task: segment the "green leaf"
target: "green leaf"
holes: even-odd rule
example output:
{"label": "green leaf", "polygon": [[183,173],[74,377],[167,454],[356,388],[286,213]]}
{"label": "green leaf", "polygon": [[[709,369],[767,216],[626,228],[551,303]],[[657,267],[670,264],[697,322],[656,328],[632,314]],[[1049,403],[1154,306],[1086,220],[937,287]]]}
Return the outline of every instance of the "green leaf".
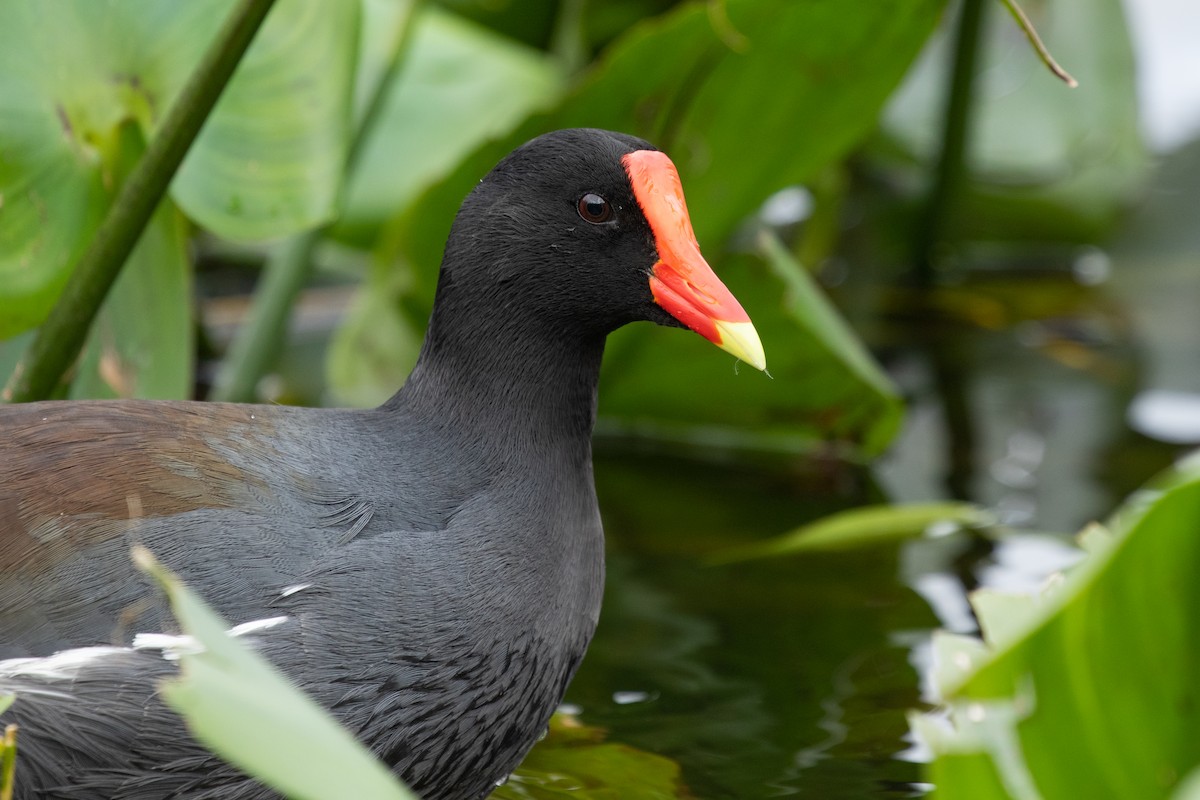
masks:
{"label": "green leaf", "polygon": [[163,587],[184,633],[197,639],[204,649],[198,653],[186,653],[180,656],[181,676],[166,683],[162,689],[166,701],[185,718],[193,734],[222,757],[290,797],[311,800],[350,796],[359,800],[416,800],[405,788],[345,730],[263,658],[227,634],[225,624],[175,576],[160,565],[144,548],[134,547],[134,560]]}
{"label": "green leaf", "polygon": [[4,383],[17,367],[34,337],[34,332],[28,332],[8,339],[0,339],[0,384]]}
{"label": "green leaf", "polygon": [[[890,0],[859,6],[852,15],[836,0],[797,3],[784,0],[730,0],[722,3],[692,2],[634,27],[605,53],[583,82],[552,112],[532,119],[512,134],[480,149],[425,199],[409,225],[412,261],[431,270],[440,262],[441,248],[455,211],[470,188],[507,152],[537,134],[557,128],[588,126],[619,130],[646,138],[669,153],[680,171],[696,233],[712,259],[717,246],[774,191],[813,177],[820,168],[841,157],[872,129],[882,105],[933,28],[944,4],[941,0]],[[724,9],[729,19],[715,18]]]}
{"label": "green leaf", "polygon": [[1178,784],[1175,791],[1171,796],[1172,800],[1200,800],[1200,768],[1196,768],[1191,771],[1186,778]]}
{"label": "green leaf", "polygon": [[[854,384],[843,398],[830,397],[825,406],[861,404],[861,414],[873,417],[884,417],[889,410],[893,427],[899,424],[899,398],[893,385],[848,325],[826,298],[811,276],[774,235],[764,231],[759,235],[760,251],[773,272],[785,286],[785,308],[815,348],[837,365],[844,382]],[[895,432],[894,427],[878,437],[886,443]],[[829,386],[815,377],[813,383],[827,390]],[[868,395],[874,402],[866,402]]]}
{"label": "green leaf", "polygon": [[970,793],[959,796],[967,800],[1042,800],[1022,759],[1016,732],[1017,720],[1010,705],[977,703],[968,708],[954,708],[946,721],[923,715],[910,715],[913,732],[940,754],[937,759],[928,769],[930,780],[936,780],[934,797],[955,796],[942,794],[948,787],[971,786]]}
{"label": "green leaf", "polygon": [[744,256],[727,260],[721,276],[753,318],[766,349],[769,377],[741,367],[690,333],[635,326],[611,336],[604,367],[599,411],[608,429],[617,428],[610,420],[620,420],[644,435],[677,439],[714,438],[709,431],[717,427],[737,436],[740,446],[755,449],[755,439],[768,435],[777,444],[788,442],[793,450],[817,449],[831,438],[854,445],[858,457],[868,457],[881,451],[899,428],[903,408],[897,393],[808,275],[772,238],[768,240],[765,263]]}
{"label": "green leaf", "polygon": [[924,535],[932,526],[977,527],[989,524],[993,521],[990,513],[976,505],[956,502],[869,506],[835,513],[795,529],[783,535],[717,556],[720,563],[812,551],[823,551],[876,545]]}
{"label": "green leaf", "polygon": [[67,267],[77,259],[101,217],[107,202],[98,148],[103,145],[90,126],[109,129],[116,123],[108,111],[120,102],[120,83],[96,79],[96,74],[119,75],[124,72],[95,49],[94,37],[109,31],[102,18],[83,13],[100,5],[88,4],[75,15],[62,8],[49,15],[41,4],[32,2],[0,3],[0,151],[0,325],[0,339],[36,326],[49,311],[67,278]]}
{"label": "green leaf", "polygon": [[349,138],[359,29],[359,4],[355,2],[316,3],[299,0],[279,0],[187,156],[171,188],[173,198],[190,218],[223,236],[240,239],[262,239],[293,233],[329,220],[335,212]]}
{"label": "green leaf", "polygon": [[[0,339],[31,328],[44,319],[107,208],[113,180],[113,155],[123,123],[134,122],[148,139],[232,5],[228,0],[93,2],[89,0],[61,0],[49,14],[43,3],[17,0],[0,4],[0,303]],[[329,216],[343,161],[357,30],[356,4],[280,0],[173,183],[174,195],[186,212],[223,235],[264,237],[283,234],[313,225]]]}
{"label": "green leaf", "polygon": [[[972,798],[1004,795],[1052,798],[1074,796],[1094,798],[1166,797],[1200,765],[1200,717],[1194,711],[1200,701],[1200,584],[1195,579],[1200,560],[1200,460],[1191,459],[1153,487],[1132,497],[1110,522],[1111,537],[1093,531],[1087,538],[1088,559],[1036,596],[1016,599],[990,594],[975,598],[976,611],[988,640],[989,652],[967,656],[964,670],[940,673],[940,689],[947,698],[951,726],[926,739],[937,755],[929,770],[940,798]],[[977,764],[985,754],[992,769],[957,769],[965,757]],[[914,730],[925,735],[933,724],[920,721]],[[1027,782],[1037,794],[1013,791]]]}
{"label": "green leaf", "polygon": [[490,795],[489,800],[647,800],[665,800],[690,797],[683,789],[679,765],[669,759],[622,744],[603,742],[603,730],[582,725],[576,718],[560,712],[552,718],[548,736],[534,747],[508,782]]}
{"label": "green leaf", "polygon": [[[355,171],[348,179],[346,205],[333,236],[362,243],[373,241],[380,227],[403,210],[424,190],[451,171],[464,156],[492,137],[503,135],[535,109],[544,107],[559,96],[564,77],[547,57],[434,7],[420,11],[401,75],[395,80]],[[368,16],[386,13],[369,3]]]}
{"label": "green leaf", "polygon": [[194,355],[192,301],[192,269],[187,249],[187,225],[169,199],[159,207],[110,292],[94,323],[68,393],[74,399],[120,398],[131,397],[150,399],[185,399],[191,395]]}
{"label": "green leaf", "polygon": [[[17,726],[11,725],[0,731],[0,797],[4,800],[11,800],[14,794],[15,772],[17,753]],[[0,696],[0,714],[13,702],[14,695]]]}

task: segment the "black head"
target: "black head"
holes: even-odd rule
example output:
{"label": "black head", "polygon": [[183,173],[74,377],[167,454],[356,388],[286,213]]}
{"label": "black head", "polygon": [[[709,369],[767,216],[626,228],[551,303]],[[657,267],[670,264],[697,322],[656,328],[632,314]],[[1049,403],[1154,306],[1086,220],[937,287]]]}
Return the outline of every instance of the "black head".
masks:
{"label": "black head", "polygon": [[[628,322],[638,320],[691,328],[756,365],[761,361],[761,344],[745,350],[743,327],[753,330],[745,313],[700,257],[673,164],[648,142],[631,136],[595,129],[569,129],[545,134],[523,145],[502,160],[466,198],[451,231],[442,268],[434,314],[435,323],[455,322],[476,329],[497,324],[551,330],[557,336],[600,337]],[[735,350],[728,326],[733,324],[740,345]]]}
{"label": "black head", "polygon": [[681,324],[655,304],[648,281],[658,256],[652,231],[636,200],[620,158],[630,152],[655,149],[647,142],[630,136],[593,129],[575,129],[552,132],[532,140],[508,155],[481,181],[464,202],[450,234],[438,294],[452,288],[455,295],[470,286],[472,296],[557,325],[567,321],[583,330],[605,333],[631,320],[647,319],[664,324]]}

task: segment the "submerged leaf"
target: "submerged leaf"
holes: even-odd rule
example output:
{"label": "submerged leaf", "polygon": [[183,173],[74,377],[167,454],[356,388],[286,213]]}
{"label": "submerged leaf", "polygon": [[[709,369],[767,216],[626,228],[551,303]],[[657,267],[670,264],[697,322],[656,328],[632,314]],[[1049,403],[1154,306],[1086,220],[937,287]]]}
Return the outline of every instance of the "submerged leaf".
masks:
{"label": "submerged leaf", "polygon": [[932,526],[945,524],[958,528],[983,526],[993,522],[991,514],[977,505],[957,502],[869,506],[836,513],[802,526],[784,535],[717,556],[719,562],[738,561],[807,551],[841,549],[878,544],[924,535]]}
{"label": "submerged leaf", "polygon": [[679,765],[669,759],[622,744],[604,742],[604,731],[585,726],[572,716],[559,712],[552,718],[547,738],[537,744],[510,779],[490,796],[490,800],[627,800],[668,800],[690,796],[683,790]]}

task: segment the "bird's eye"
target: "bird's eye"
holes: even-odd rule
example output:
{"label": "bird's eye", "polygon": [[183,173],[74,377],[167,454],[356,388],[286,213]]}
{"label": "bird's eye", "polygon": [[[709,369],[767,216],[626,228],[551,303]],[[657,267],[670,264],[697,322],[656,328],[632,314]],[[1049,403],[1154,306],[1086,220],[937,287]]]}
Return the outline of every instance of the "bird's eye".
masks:
{"label": "bird's eye", "polygon": [[595,193],[586,193],[579,199],[577,207],[580,217],[589,223],[598,224],[608,221],[612,216],[612,208],[608,201],[603,197]]}

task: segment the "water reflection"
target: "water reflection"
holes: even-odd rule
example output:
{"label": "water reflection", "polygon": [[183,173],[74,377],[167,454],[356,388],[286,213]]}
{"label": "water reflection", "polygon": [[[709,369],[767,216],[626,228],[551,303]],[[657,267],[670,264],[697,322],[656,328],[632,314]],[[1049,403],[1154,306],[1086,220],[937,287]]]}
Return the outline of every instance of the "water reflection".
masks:
{"label": "water reflection", "polygon": [[1132,429],[1150,438],[1171,444],[1184,445],[1200,444],[1200,394],[1188,392],[1151,389],[1139,393],[1128,409],[1128,423]]}

